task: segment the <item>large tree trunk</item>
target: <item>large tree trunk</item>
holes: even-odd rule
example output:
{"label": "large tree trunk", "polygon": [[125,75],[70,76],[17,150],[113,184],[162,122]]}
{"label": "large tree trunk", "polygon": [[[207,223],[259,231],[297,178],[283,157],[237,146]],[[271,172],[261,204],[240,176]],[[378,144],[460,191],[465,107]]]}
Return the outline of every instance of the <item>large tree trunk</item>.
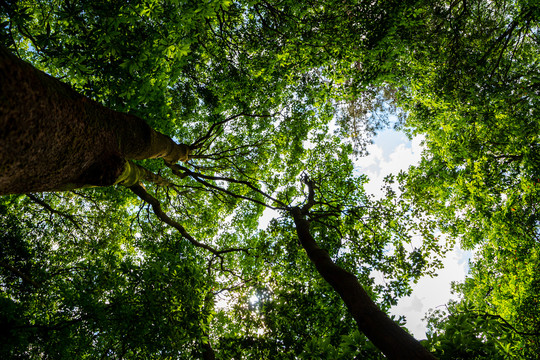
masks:
{"label": "large tree trunk", "polygon": [[420,343],[388,317],[372,300],[360,284],[355,276],[334,263],[327,252],[319,247],[310,232],[310,226],[309,222],[302,213],[300,209],[296,208],[291,211],[295,223],[297,234],[302,246],[318,271],[340,296],[358,325],[359,330],[365,334],[373,344],[383,352],[388,359],[405,360],[414,360],[418,359],[435,360],[436,358],[425,349]]}
{"label": "large tree trunk", "polygon": [[126,161],[132,159],[163,158],[167,161],[174,162],[187,159],[189,147],[177,144],[168,137],[153,130],[141,119],[135,116],[114,111],[104,107],[96,102],[77,93],[67,85],[25,63],[0,46],[0,194],[63,190],[86,186],[106,186],[114,184],[124,172]]}

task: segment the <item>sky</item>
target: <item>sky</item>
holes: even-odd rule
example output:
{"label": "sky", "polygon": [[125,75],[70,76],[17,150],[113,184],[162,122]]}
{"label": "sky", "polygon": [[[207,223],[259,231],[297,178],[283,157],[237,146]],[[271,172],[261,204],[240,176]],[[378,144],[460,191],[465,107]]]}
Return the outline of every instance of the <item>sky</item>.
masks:
{"label": "sky", "polygon": [[[444,267],[437,272],[438,276],[433,278],[429,277],[421,278],[419,282],[413,286],[413,292],[411,296],[400,299],[397,305],[390,310],[392,315],[405,315],[407,320],[407,327],[417,339],[425,339],[426,323],[423,319],[429,310],[443,306],[451,298],[457,298],[450,291],[451,281],[464,281],[468,268],[468,261],[472,252],[461,250],[457,245],[454,250],[448,253],[443,261]],[[420,161],[422,149],[421,138],[417,137],[410,141],[405,134],[390,129],[379,132],[374,139],[374,144],[368,146],[368,156],[356,160],[356,170],[369,176],[370,180],[365,189],[367,193],[378,196],[382,194],[380,190],[384,177],[391,173],[396,174],[401,170],[406,170],[410,166],[416,164]]]}
{"label": "sky", "polygon": [[[468,261],[473,253],[460,249],[457,243],[454,250],[447,253],[443,261],[444,267],[438,270],[436,277],[425,276],[413,285],[413,291],[411,295],[400,299],[397,305],[391,309],[390,315],[404,315],[407,321],[406,326],[416,339],[425,339],[426,326],[427,322],[423,320],[430,309],[442,308],[450,299],[458,298],[451,294],[451,282],[456,281],[460,282],[464,280],[468,270]],[[382,196],[381,188],[385,177],[391,173],[396,174],[401,170],[407,170],[410,166],[418,163],[421,158],[422,148],[420,136],[410,141],[405,134],[391,129],[386,129],[378,133],[373,140],[373,144],[367,147],[368,155],[355,161],[356,171],[367,175],[370,180],[365,186],[366,193],[376,196]],[[264,228],[275,213],[267,208],[264,220],[260,220],[259,228]],[[375,277],[375,281],[384,281]]]}

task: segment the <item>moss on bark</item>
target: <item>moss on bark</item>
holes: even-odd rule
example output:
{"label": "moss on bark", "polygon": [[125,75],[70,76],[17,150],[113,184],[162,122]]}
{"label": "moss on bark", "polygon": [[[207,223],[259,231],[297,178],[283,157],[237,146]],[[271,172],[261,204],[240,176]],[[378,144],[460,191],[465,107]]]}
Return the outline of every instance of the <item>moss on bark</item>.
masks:
{"label": "moss on bark", "polygon": [[0,194],[63,190],[86,186],[108,186],[114,184],[125,168],[126,161],[132,159],[163,158],[168,162],[186,161],[189,149],[186,145],[176,144],[168,137],[153,130],[141,118],[109,109],[92,100],[77,93],[67,85],[29,65],[0,46]]}

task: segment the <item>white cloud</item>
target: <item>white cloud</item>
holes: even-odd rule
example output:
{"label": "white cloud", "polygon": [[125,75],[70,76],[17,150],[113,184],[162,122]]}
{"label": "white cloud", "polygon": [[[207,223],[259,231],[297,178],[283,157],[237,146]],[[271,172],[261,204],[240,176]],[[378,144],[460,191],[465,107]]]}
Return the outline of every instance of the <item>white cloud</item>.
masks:
{"label": "white cloud", "polygon": [[[408,297],[400,299],[397,305],[390,310],[392,315],[405,315],[407,319],[407,327],[417,339],[425,338],[426,323],[422,320],[429,309],[446,304],[451,297],[450,288],[451,281],[463,281],[468,270],[468,260],[471,254],[456,248],[443,259],[444,267],[438,271],[438,276],[433,278],[429,277],[421,278],[417,284],[413,286],[413,293]],[[402,170],[406,170],[420,161],[423,149],[421,137],[415,137],[411,142],[401,133],[391,130],[385,130],[376,137],[373,145],[368,146],[369,155],[356,161],[356,171],[369,177],[370,181],[365,187],[367,193],[379,197],[383,195],[381,189],[385,177],[390,174],[396,174]]]}
{"label": "white cloud", "polygon": [[[419,137],[415,137],[412,141],[408,141],[404,135],[400,137],[396,136],[397,132],[393,130],[385,130],[378,135],[374,140],[374,144],[368,146],[369,155],[359,159],[355,162],[358,173],[365,174],[371,179],[365,187],[366,192],[374,195],[378,197],[382,196],[381,188],[385,177],[390,174],[396,174],[401,170],[406,170],[409,166],[419,163],[423,148],[421,144],[423,138]],[[402,143],[389,143],[389,139],[399,139]]]}
{"label": "white cloud", "polygon": [[[429,309],[444,305],[453,297],[450,291],[451,281],[462,281],[465,277],[468,270],[468,260],[471,256],[471,252],[466,252],[457,248],[450,252],[443,261],[444,265],[435,278],[427,277],[421,278],[418,283],[414,285],[411,296],[400,299],[397,305],[391,309],[390,313],[394,315],[405,315],[407,320],[407,327],[417,339],[425,338],[426,323],[422,320]],[[421,137],[415,137],[412,141],[408,140],[404,134],[391,130],[385,130],[375,137],[373,145],[368,146],[369,155],[355,161],[357,173],[367,175],[370,180],[365,189],[367,193],[379,197],[383,195],[381,188],[385,177],[391,173],[396,174],[402,170],[407,170],[409,166],[417,164],[420,160],[423,149]],[[267,227],[269,220],[280,215],[275,211],[266,208],[260,221],[259,230]],[[373,274],[375,278],[381,280],[383,275]]]}
{"label": "white cloud", "polygon": [[423,312],[424,306],[424,305],[421,299],[416,295],[412,296],[411,295],[410,301],[406,304],[402,305],[404,312]]}
{"label": "white cloud", "polygon": [[418,283],[413,286],[413,293],[408,297],[400,299],[397,305],[391,309],[390,313],[394,315],[402,315],[406,316],[407,322],[406,326],[417,339],[425,339],[426,323],[422,320],[428,310],[444,305],[451,299],[455,299],[457,297],[451,294],[451,282],[456,281],[463,281],[466,275],[468,269],[467,264],[470,257],[470,252],[459,249],[453,249],[444,260],[444,268],[440,269],[436,277],[425,277],[420,279]]}

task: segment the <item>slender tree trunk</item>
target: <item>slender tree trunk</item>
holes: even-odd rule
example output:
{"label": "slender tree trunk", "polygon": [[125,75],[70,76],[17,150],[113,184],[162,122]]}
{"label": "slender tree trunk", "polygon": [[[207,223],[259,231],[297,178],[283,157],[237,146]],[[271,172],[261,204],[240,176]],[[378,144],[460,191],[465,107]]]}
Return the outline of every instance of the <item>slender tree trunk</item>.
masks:
{"label": "slender tree trunk", "polygon": [[291,211],[296,227],[298,237],[308,256],[324,279],[339,293],[356,322],[360,331],[364,333],[374,345],[386,355],[388,359],[405,360],[428,359],[437,359],[425,349],[420,343],[388,317],[372,300],[360,284],[355,276],[334,263],[327,252],[319,247],[310,232],[310,226],[300,209],[296,208]]}
{"label": "slender tree trunk", "polygon": [[206,343],[202,345],[203,350],[202,351],[202,356],[203,360],[214,360],[216,359],[214,350],[213,349],[209,343]]}
{"label": "slender tree trunk", "polygon": [[188,158],[189,147],[175,142],[168,137],[152,129],[141,118],[111,110],[77,93],[67,85],[48,75],[19,59],[0,46],[0,194],[63,190],[86,186],[106,186],[114,184],[124,171],[126,160],[133,159],[162,158],[173,163]]}

